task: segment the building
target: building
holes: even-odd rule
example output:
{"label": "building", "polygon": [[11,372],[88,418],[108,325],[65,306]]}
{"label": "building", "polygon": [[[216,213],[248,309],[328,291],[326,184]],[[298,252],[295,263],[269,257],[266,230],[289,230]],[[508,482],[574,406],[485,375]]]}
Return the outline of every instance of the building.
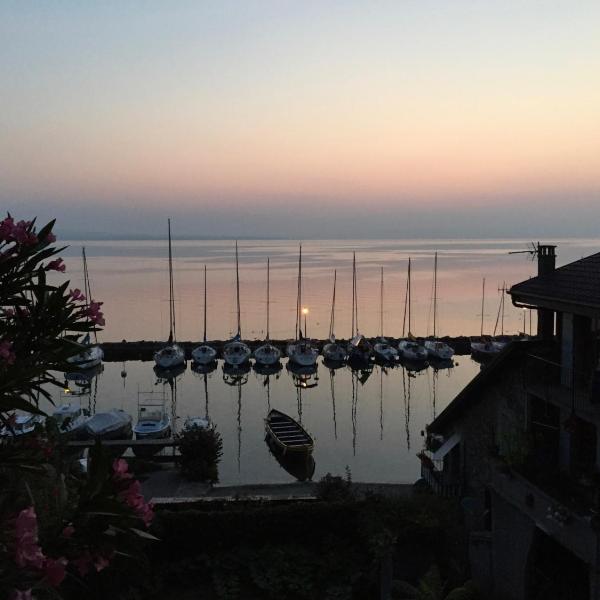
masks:
{"label": "building", "polygon": [[533,340],[513,342],[494,358],[427,428],[426,449],[421,455],[423,477],[437,494],[460,497],[469,538],[469,553],[473,577],[478,581],[486,597],[507,600],[539,599],[600,600],[600,445],[598,441],[600,418],[599,326],[600,322],[600,253],[555,269],[555,246],[538,246],[538,276],[513,286],[508,292],[515,306],[538,310],[538,337]]}

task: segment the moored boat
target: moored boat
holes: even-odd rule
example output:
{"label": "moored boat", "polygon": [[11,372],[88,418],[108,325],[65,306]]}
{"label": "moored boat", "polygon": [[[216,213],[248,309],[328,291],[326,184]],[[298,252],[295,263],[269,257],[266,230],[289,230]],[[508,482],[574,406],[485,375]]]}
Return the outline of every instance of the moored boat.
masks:
{"label": "moored boat", "polygon": [[282,449],[283,453],[294,452],[312,452],[314,445],[312,438],[300,424],[291,417],[275,409],[271,409],[265,421],[266,434],[271,438],[275,445]]}
{"label": "moored boat", "polygon": [[97,413],[86,422],[82,429],[82,436],[84,439],[107,440],[126,440],[132,438],[132,417],[120,409],[115,409],[101,413]]}
{"label": "moored boat", "polygon": [[5,426],[0,429],[0,437],[21,437],[33,433],[38,425],[40,426],[44,424],[45,420],[44,416],[31,413],[15,413],[9,417],[11,427]]}
{"label": "moored boat", "polygon": [[78,438],[87,422],[91,418],[88,411],[79,404],[74,402],[60,404],[52,414],[52,416],[56,421],[60,433],[67,435],[70,438]]}
{"label": "moored boat", "polygon": [[322,352],[325,363],[333,365],[333,368],[340,366],[344,363],[347,357],[347,353],[345,347],[336,341],[334,330],[335,330],[335,312],[336,290],[337,271],[334,269],[334,277],[332,301],[330,319],[329,338],[328,342],[323,345]]}
{"label": "moored boat", "polygon": [[373,350],[376,360],[381,363],[385,364],[396,363],[398,356],[398,350],[392,346],[384,336],[384,326],[383,322],[384,308],[384,284],[383,267],[381,267],[380,288],[380,336],[377,341],[373,346]]}
{"label": "moored boat", "polygon": [[207,343],[207,270],[206,265],[204,265],[204,317],[203,342],[200,346],[193,348],[191,353],[194,364],[203,365],[208,365],[216,362],[217,350],[208,344]]}

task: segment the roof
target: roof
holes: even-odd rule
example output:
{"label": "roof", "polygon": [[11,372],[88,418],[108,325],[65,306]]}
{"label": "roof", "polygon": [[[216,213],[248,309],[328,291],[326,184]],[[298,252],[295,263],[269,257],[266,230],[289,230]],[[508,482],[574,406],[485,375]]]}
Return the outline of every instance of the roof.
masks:
{"label": "roof", "polygon": [[532,278],[512,286],[509,291],[514,304],[523,304],[529,306],[594,317],[600,317],[600,252],[561,267],[550,273]]}
{"label": "roof", "polygon": [[496,381],[505,370],[507,366],[511,364],[525,352],[531,350],[532,346],[536,345],[536,342],[517,341],[510,343],[477,374],[448,405],[426,429],[431,433],[445,433],[447,427],[457,420],[461,418],[464,413],[477,404],[483,399],[482,389]]}

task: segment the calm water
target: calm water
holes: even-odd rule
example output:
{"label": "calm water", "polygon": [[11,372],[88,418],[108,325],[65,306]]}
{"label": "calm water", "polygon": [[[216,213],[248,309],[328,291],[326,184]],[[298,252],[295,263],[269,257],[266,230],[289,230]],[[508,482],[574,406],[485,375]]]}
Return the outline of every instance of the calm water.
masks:
{"label": "calm water", "polygon": [[[336,332],[338,337],[350,336],[351,307],[352,251],[357,255],[359,310],[359,329],[367,336],[378,335],[380,328],[380,266],[384,267],[384,328],[386,335],[398,337],[402,332],[407,261],[409,255],[413,260],[413,317],[412,330],[415,335],[425,335],[432,332],[431,312],[433,252],[439,251],[438,294],[439,334],[474,335],[480,331],[482,278],[486,277],[485,331],[492,334],[496,319],[502,282],[510,285],[535,274],[536,264],[525,255],[509,255],[508,250],[525,248],[527,243],[513,240],[469,241],[427,240],[420,241],[310,241],[303,244],[303,304],[309,309],[308,334],[323,339],[328,333],[334,268],[338,271]],[[168,335],[168,294],[167,243],[158,241],[85,242],[95,299],[103,300],[107,324],[100,338],[107,341],[150,339],[165,339]],[[233,242],[209,241],[175,241],[173,249],[178,340],[196,340],[202,337],[203,286],[203,264],[208,267],[208,338],[225,339],[236,329],[234,249]],[[266,322],[266,259],[271,257],[271,338],[278,339],[293,337],[295,327],[296,285],[298,241],[241,241],[240,246],[241,311],[243,336],[249,339],[264,337]],[[598,250],[599,240],[567,240],[558,243],[558,264],[563,264]],[[68,274],[74,286],[83,287],[80,260],[81,242],[75,242],[65,253]],[[514,333],[523,330],[523,312],[506,303],[505,332]],[[526,314],[526,330],[530,324]]]}
{"label": "calm water", "polygon": [[[281,467],[270,453],[264,440],[264,420],[270,407],[279,409],[300,420],[315,439],[315,480],[328,472],[343,475],[347,465],[355,480],[375,482],[414,482],[419,476],[419,462],[415,455],[422,447],[421,429],[433,419],[479,370],[479,365],[467,357],[458,357],[456,367],[435,372],[430,368],[410,375],[404,368],[382,369],[377,366],[365,381],[345,367],[332,373],[320,363],[316,377],[304,382],[307,388],[295,387],[295,380],[285,367],[278,376],[264,377],[251,370],[244,385],[227,385],[223,379],[222,363],[206,379],[188,369],[174,381],[173,386],[156,378],[151,362],[129,362],[124,365],[128,376],[121,378],[122,363],[105,363],[103,372],[96,377],[89,392],[79,397],[83,406],[95,411],[121,407],[136,418],[138,392],[154,391],[153,400],[165,402],[166,410],[175,417],[176,428],[180,428],[187,416],[210,416],[223,438],[224,454],[219,470],[221,484],[287,482],[296,480]],[[55,398],[56,403],[67,400],[61,392]],[[71,382],[71,388],[75,391],[81,388]]]}
{"label": "calm water", "polygon": [[[209,415],[223,436],[224,450],[219,479],[225,484],[292,481],[293,477],[278,465],[264,442],[264,418],[271,406],[300,419],[315,439],[316,479],[328,472],[342,475],[347,465],[356,481],[413,482],[419,475],[419,463],[415,456],[422,446],[421,431],[476,374],[480,366],[467,357],[458,357],[456,368],[434,372],[431,368],[410,375],[401,367],[383,371],[378,366],[364,381],[345,368],[332,373],[320,364],[317,377],[299,386],[286,370],[268,379],[251,371],[244,385],[228,385],[223,379],[222,364],[205,379],[188,370],[171,385],[157,380],[150,362],[131,362],[126,364],[127,378],[120,375],[123,364],[108,363],[81,401],[96,411],[119,407],[137,416],[138,392],[154,391],[174,417],[178,428],[186,417]],[[338,273],[336,333],[340,338],[350,335],[352,251],[357,253],[360,332],[370,336],[379,334],[379,267],[384,266],[385,282],[384,330],[388,336],[401,336],[408,255],[413,258],[413,334],[426,335],[432,331],[431,312],[433,252],[439,251],[439,334],[479,334],[482,278],[486,277],[485,333],[493,333],[503,281],[509,286],[536,273],[536,264],[525,255],[508,255],[509,250],[526,248],[526,242],[500,240],[470,241],[425,240],[419,241],[313,241],[303,244],[303,304],[309,308],[308,334],[323,339],[328,333],[334,268]],[[166,339],[168,332],[168,283],[166,242],[86,242],[94,298],[104,301],[107,326],[99,341]],[[236,327],[234,251],[233,242],[181,241],[174,242],[175,285],[178,340],[195,340],[202,338],[202,265],[208,266],[208,338],[222,339],[231,335]],[[266,259],[271,257],[271,338],[288,338],[294,335],[298,241],[244,241],[240,243],[240,259],[242,334],[247,338],[264,338],[266,319]],[[559,266],[598,250],[598,240],[566,240],[558,243]],[[80,242],[64,253],[73,287],[82,287]],[[505,333],[523,331],[523,312],[506,303]],[[529,315],[525,314],[525,329],[529,330]]]}

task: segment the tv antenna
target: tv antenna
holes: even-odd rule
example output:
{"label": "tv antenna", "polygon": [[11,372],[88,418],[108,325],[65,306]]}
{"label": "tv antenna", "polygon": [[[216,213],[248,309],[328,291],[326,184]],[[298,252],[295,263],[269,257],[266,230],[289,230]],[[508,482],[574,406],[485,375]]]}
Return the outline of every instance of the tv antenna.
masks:
{"label": "tv antenna", "polygon": [[529,246],[526,250],[513,251],[509,251],[508,254],[530,254],[530,258],[532,261],[537,257],[539,251],[540,243],[530,242]]}

